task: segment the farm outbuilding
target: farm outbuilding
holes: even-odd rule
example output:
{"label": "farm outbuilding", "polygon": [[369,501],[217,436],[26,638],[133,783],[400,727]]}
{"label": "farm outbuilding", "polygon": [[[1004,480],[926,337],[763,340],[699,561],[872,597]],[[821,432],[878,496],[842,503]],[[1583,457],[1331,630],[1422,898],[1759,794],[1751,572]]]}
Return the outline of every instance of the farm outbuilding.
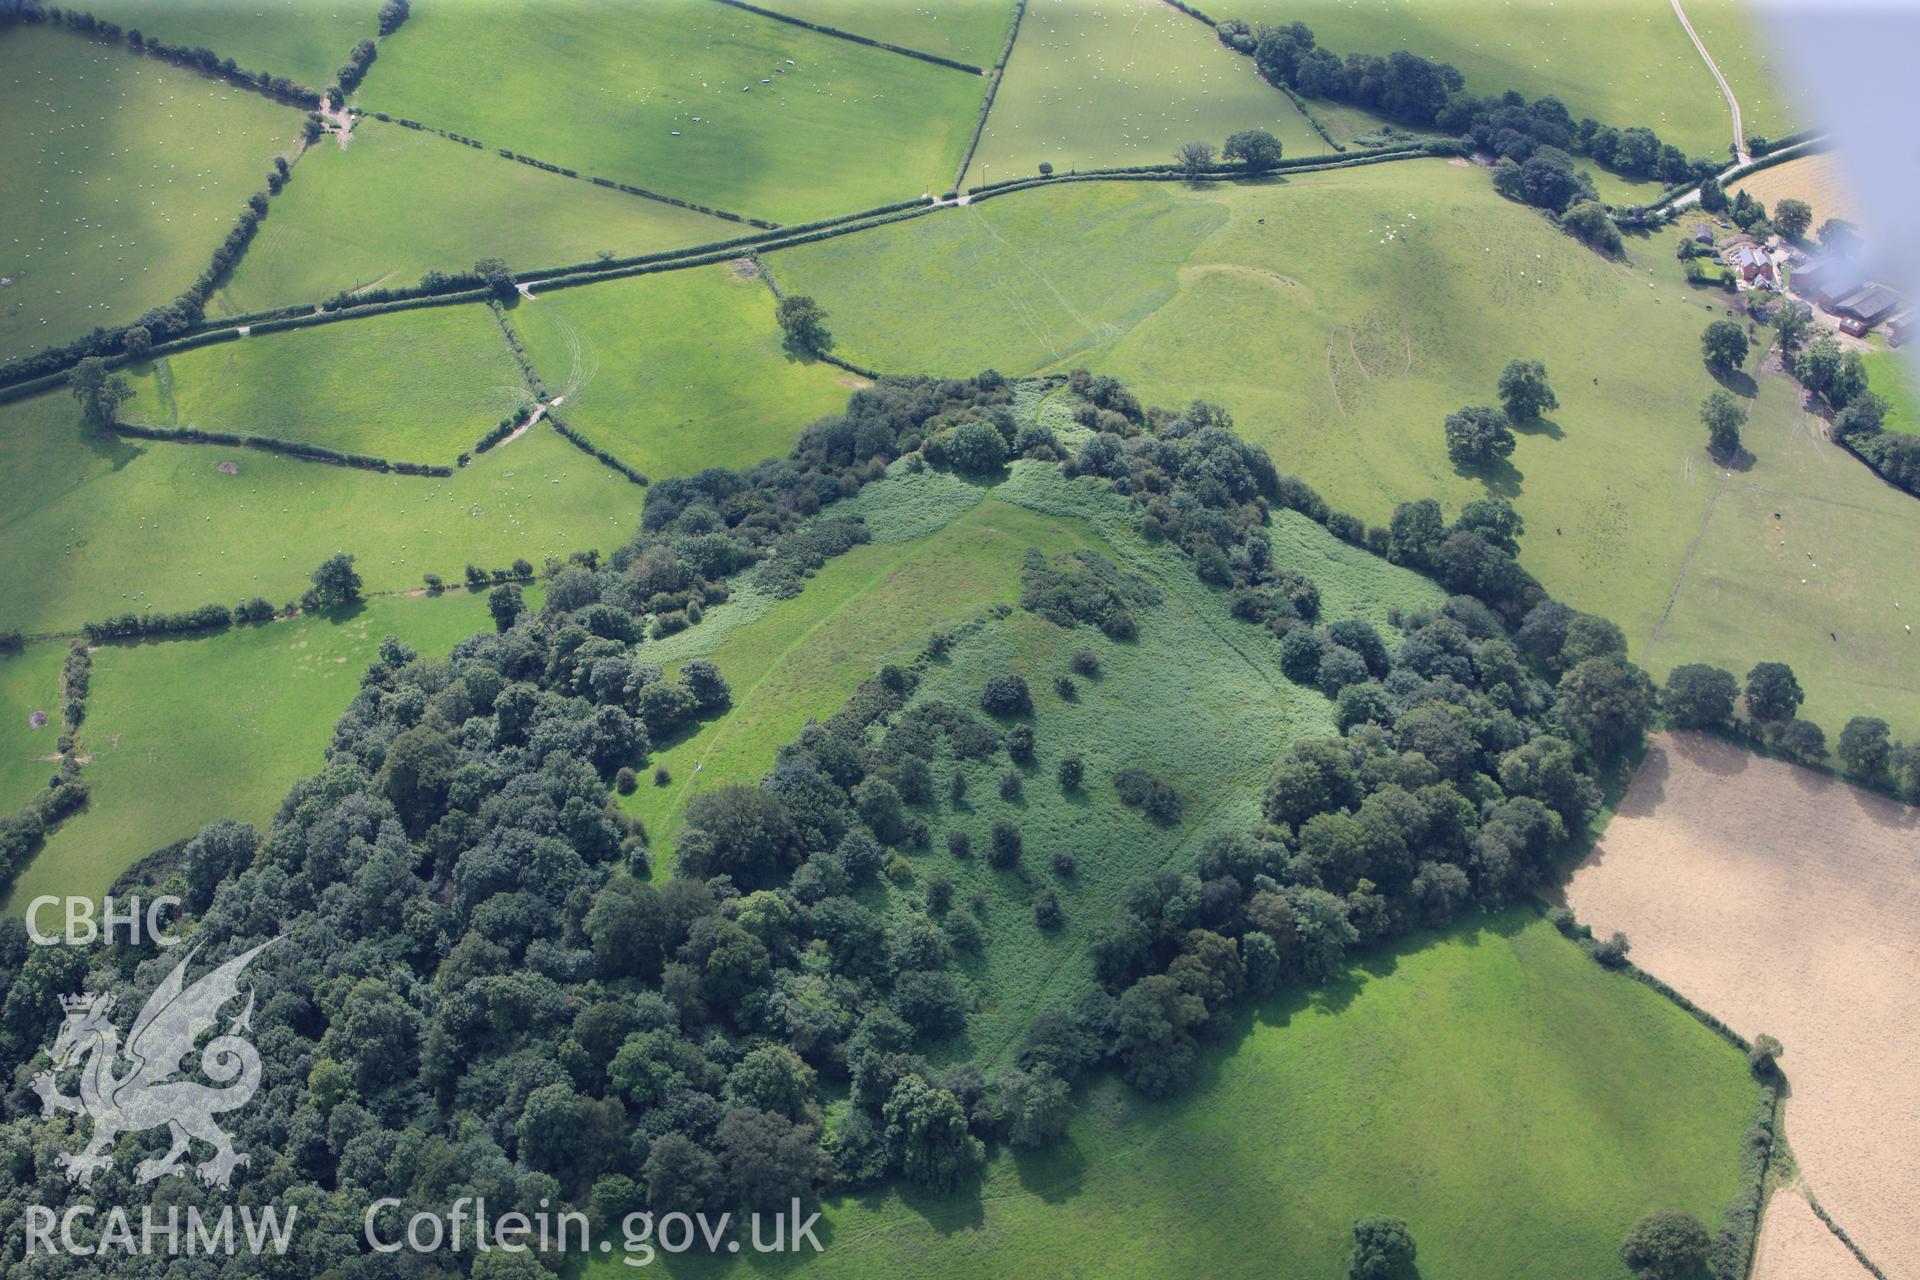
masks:
{"label": "farm outbuilding", "polygon": [[1913,333],[1914,321],[1914,314],[1912,310],[1906,310],[1894,316],[1886,322],[1885,333],[1890,343],[1896,346],[1902,345],[1910,339]]}
{"label": "farm outbuilding", "polygon": [[1815,299],[1823,309],[1834,312],[1844,300],[1859,292],[1865,284],[1863,275],[1849,264],[1837,264],[1821,277],[1819,284],[1815,288]]}
{"label": "farm outbuilding", "polygon": [[1895,314],[1900,309],[1900,299],[1889,289],[1879,284],[1867,284],[1828,306],[1829,311],[1842,318],[1842,330],[1859,336]]}

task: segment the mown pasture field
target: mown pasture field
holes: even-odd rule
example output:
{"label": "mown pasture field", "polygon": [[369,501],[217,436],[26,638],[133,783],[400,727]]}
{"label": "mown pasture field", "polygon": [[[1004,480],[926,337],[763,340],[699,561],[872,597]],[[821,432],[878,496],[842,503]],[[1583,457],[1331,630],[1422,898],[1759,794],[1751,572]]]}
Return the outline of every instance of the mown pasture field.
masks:
{"label": "mown pasture field", "polygon": [[483,257],[500,257],[516,270],[594,262],[602,252],[621,257],[730,239],[752,230],[741,224],[562,177],[426,133],[362,117],[345,149],[326,138],[309,151],[232,277],[215,295],[214,309],[230,314],[324,299],[346,290],[413,287],[427,271],[462,272]]}
{"label": "mown pasture field", "polygon": [[[1384,55],[1402,49],[1456,66],[1474,94],[1497,95],[1512,89],[1531,99],[1550,94],[1561,98],[1575,120],[1588,116],[1617,128],[1646,126],[1690,155],[1730,160],[1731,116],[1716,82],[1666,0],[1618,0],[1604,4],[1557,4],[1550,0],[1518,0],[1505,4],[1463,4],[1455,0],[1389,0],[1363,5],[1331,0],[1245,0],[1208,11],[1214,18],[1281,24],[1301,21],[1314,31],[1318,43],[1342,57],[1357,52]],[[1693,2],[1687,10],[1740,100],[1749,132],[1762,124],[1777,135],[1788,130],[1776,122],[1788,114],[1767,86],[1773,70],[1761,70],[1762,43],[1757,35],[1721,40],[1719,28],[1757,23],[1750,9],[1720,6],[1727,18],[1709,35]]]}
{"label": "mown pasture field", "polygon": [[862,0],[781,0],[766,7],[798,18],[906,48],[953,59],[989,70],[1002,48],[1013,18],[1012,0],[950,0],[937,6],[901,3],[878,5]]}
{"label": "mown pasture field", "polygon": [[[1528,912],[1515,911],[1436,934],[1415,935],[1353,967],[1344,982],[1254,1006],[1227,1043],[1210,1052],[1196,1085],[1179,1101],[1149,1103],[1106,1076],[1087,1086],[1066,1141],[1037,1155],[997,1154],[978,1189],[943,1198],[892,1189],[830,1203],[819,1232],[825,1251],[804,1263],[808,1275],[913,1278],[1020,1273],[1042,1256],[1049,1275],[1335,1276],[1344,1273],[1354,1218],[1375,1212],[1405,1217],[1418,1246],[1422,1276],[1546,1280],[1570,1274],[1624,1280],[1619,1240],[1644,1211],[1675,1206],[1717,1225],[1721,1208],[1739,1189],[1739,1148],[1757,1098],[1742,1057],[1676,1006],[1629,978],[1604,971]],[[729,1274],[726,1264],[661,1258],[675,1275]],[[592,1260],[584,1274],[602,1280],[627,1271],[615,1258]]]}
{"label": "mown pasture field", "polygon": [[1042,0],[1029,6],[967,179],[969,185],[1034,174],[1043,161],[1060,170],[1174,162],[1176,148],[1189,141],[1208,141],[1218,149],[1232,132],[1260,127],[1276,135],[1290,157],[1331,151],[1285,95],[1260,79],[1251,61],[1220,44],[1206,27],[1159,0]]}
{"label": "mown pasture field", "polygon": [[303,616],[201,637],[95,648],[87,717],[79,738],[91,803],[59,828],[16,880],[3,912],[18,915],[40,894],[100,896],[129,865],[223,817],[251,822],[264,832],[291,785],[322,767],[322,751],[384,637],[394,634],[425,655],[445,654],[457,642],[489,625],[484,595],[460,590],[440,596],[372,600],[340,616]]}
{"label": "mown pasture field", "polygon": [[542,427],[482,455],[450,479],[387,475],[218,446],[106,439],[84,432],[72,401],[62,392],[0,407],[0,535],[10,554],[0,561],[0,625],[35,632],[75,629],[86,621],[130,611],[178,611],[215,601],[231,605],[259,594],[277,605],[299,597],[314,566],[337,550],[355,554],[368,591],[412,590],[428,571],[458,582],[468,561],[490,568],[589,549],[610,550],[627,539],[637,523],[644,491]]}
{"label": "mown pasture field", "polygon": [[1736,182],[1734,192],[1744,190],[1773,210],[1781,199],[1794,198],[1806,201],[1813,209],[1813,227],[1815,231],[1829,218],[1838,218],[1859,224],[1860,212],[1848,185],[1842,158],[1834,151],[1820,151],[1761,170]]}
{"label": "mown pasture field", "polygon": [[[1654,667],[1708,659],[1742,672],[1772,657],[1803,669],[1815,716],[1833,735],[1849,715],[1873,710],[1911,731],[1920,724],[1920,677],[1878,632],[1829,640],[1835,612],[1870,620],[1914,551],[1897,533],[1911,503],[1836,448],[1811,439],[1790,450],[1805,422],[1773,419],[1766,392],[1752,430],[1754,461],[1727,488],[1798,493],[1821,510],[1820,541],[1848,565],[1822,592],[1802,592],[1777,561],[1740,551],[1689,560],[1724,478],[1706,454],[1697,406],[1715,383],[1691,355],[1707,322],[1723,315],[1732,298],[1683,283],[1665,237],[1633,242],[1619,262],[1597,256],[1491,190],[1483,172],[1436,161],[1396,162],[1254,185],[1088,184],[1028,191],[875,232],[858,259],[836,243],[768,255],[782,285],[820,298],[847,356],[881,366],[960,373],[988,365],[1012,374],[1083,364],[1121,378],[1146,402],[1178,405],[1198,396],[1227,406],[1245,436],[1269,448],[1281,470],[1303,475],[1336,506],[1383,525],[1398,502],[1433,495],[1450,511],[1478,495],[1506,496],[1529,521],[1520,560],[1560,597],[1619,622],[1640,657],[1659,632]],[[1522,433],[1509,464],[1477,475],[1457,472],[1445,455],[1441,421],[1458,406],[1492,402],[1498,372],[1514,357],[1544,360],[1562,407]],[[1676,592],[1712,564],[1741,592],[1766,594],[1774,609],[1754,616],[1752,643],[1735,647],[1726,629],[1690,633],[1677,619],[1660,628]],[[1081,251],[1053,257],[1054,219],[1076,226]],[[872,279],[895,281],[889,303]]]}
{"label": "mown pasture field", "polygon": [[425,6],[388,42],[357,95],[357,103],[593,175],[625,182],[745,216],[793,223],[943,192],[951,181],[985,93],[985,78],[798,28],[703,0],[664,0],[639,11],[611,0],[584,0],[561,11],[539,4]]}
{"label": "mown pasture field", "polygon": [[[65,730],[62,714],[61,673],[67,650],[62,643],[34,644],[16,653],[0,655],[0,814],[11,814],[45,786],[58,765],[57,740]],[[45,714],[46,723],[36,726],[31,722],[35,712]]]}
{"label": "mown pasture field", "polygon": [[[1179,198],[1167,184],[1086,182],[1004,196],[886,227],[767,254],[763,260],[784,289],[814,295],[828,310],[841,355],[882,371],[964,375],[992,367],[1011,374],[1087,362],[1173,297],[1178,288],[1177,271],[1198,241],[1224,221],[1226,211],[1208,201]],[[1096,247],[1057,234],[1062,225],[1075,225]]]}
{"label": "mown pasture field", "polygon": [[1887,1275],[1911,1274],[1920,1264],[1920,1224],[1905,1193],[1920,1176],[1920,1079],[1903,1067],[1920,1048],[1920,999],[1912,982],[1911,958],[1920,942],[1920,887],[1912,874],[1920,845],[1920,811],[1804,768],[1755,757],[1734,744],[1706,735],[1679,732],[1655,738],[1602,840],[1565,889],[1568,903],[1596,933],[1627,932],[1636,962],[1748,1036],[1769,1033],[1786,1045],[1781,1064],[1791,1085],[1785,1133],[1806,1186]]}
{"label": "mown pasture field", "polygon": [[1766,11],[1738,0],[1686,0],[1685,7],[1690,22],[1706,45],[1741,105],[1743,129],[1747,135],[1774,138],[1815,127],[1820,123],[1801,104],[1797,90],[1798,72],[1780,51],[1781,39]]}
{"label": "mown pasture field", "polygon": [[1911,434],[1920,433],[1920,373],[1916,372],[1913,353],[1878,350],[1866,354],[1870,389],[1888,401],[1890,406],[1882,425],[1885,429],[1902,431]]}
{"label": "mown pasture field", "polygon": [[171,430],[190,428],[262,436],[399,461],[450,465],[530,397],[492,311],[481,304],[398,311],[333,325],[260,334],[182,351],[132,368],[136,397],[120,412],[124,421]]}
{"label": "mown pasture field", "polygon": [[1824,727],[1830,742],[1853,715],[1882,716],[1902,738],[1920,731],[1920,636],[1907,630],[1916,607],[1911,587],[1920,580],[1920,543],[1913,535],[1917,501],[1883,482],[1819,434],[1825,424],[1799,409],[1800,388],[1780,373],[1762,376],[1743,438],[1758,460],[1749,472],[1708,472],[1713,492],[1666,618],[1641,654],[1658,679],[1680,661],[1709,661],[1743,675],[1756,660],[1789,661],[1808,693],[1800,714]]}
{"label": "mown pasture field", "polygon": [[13,24],[0,40],[0,170],[9,176],[0,191],[0,323],[0,362],[69,342],[99,326],[131,323],[149,308],[170,302],[200,274],[237,220],[250,194],[264,189],[274,156],[298,144],[302,114],[260,96],[43,24]]}
{"label": "mown pasture field", "polygon": [[508,315],[551,394],[565,398],[560,411],[570,426],[649,476],[690,475],[708,466],[741,467],[788,452],[801,429],[816,418],[840,410],[858,380],[829,365],[796,358],[783,349],[772,293],[752,270],[731,263],[667,272],[536,294],[515,304]]}
{"label": "mown pasture field", "polygon": [[97,16],[178,46],[211,48],[248,70],[283,75],[317,91],[326,89],[358,40],[378,37],[379,0],[275,0],[250,6],[237,0],[88,0],[85,7]]}

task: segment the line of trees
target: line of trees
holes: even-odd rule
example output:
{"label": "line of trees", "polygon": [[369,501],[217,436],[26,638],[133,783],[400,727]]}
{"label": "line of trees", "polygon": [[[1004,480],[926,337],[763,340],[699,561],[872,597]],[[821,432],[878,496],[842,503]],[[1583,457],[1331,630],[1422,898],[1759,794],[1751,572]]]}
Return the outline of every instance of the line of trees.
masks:
{"label": "line of trees", "polygon": [[[9,887],[61,822],[88,803],[90,791],[81,778],[82,763],[77,751],[76,734],[86,715],[86,703],[90,690],[91,656],[85,641],[70,641],[60,677],[62,730],[57,741],[58,759],[45,786],[17,810],[0,816],[0,892]],[[0,940],[0,950],[12,951],[6,940]],[[18,632],[9,633],[18,648]]]}
{"label": "line of trees", "polygon": [[1886,791],[1911,804],[1920,804],[1920,743],[1906,744],[1892,737],[1889,724],[1879,717],[1860,715],[1848,719],[1830,752],[1823,729],[1797,716],[1806,696],[1789,664],[1767,661],[1756,664],[1741,683],[1731,673],[1707,664],[1682,664],[1670,673],[1659,698],[1668,723],[1676,727],[1726,733],[1769,746],[1792,760],[1811,765],[1823,764],[1832,754],[1847,777],[1864,785]]}
{"label": "line of trees", "polygon": [[125,42],[127,49],[257,92],[274,100],[311,111],[320,104],[320,94],[283,76],[250,71],[206,48],[173,45],[143,34],[138,28],[123,29],[118,23],[96,17],[90,11],[44,6],[36,0],[25,0],[0,15],[1,19],[62,25],[67,29],[111,45]]}
{"label": "line of trees", "polygon": [[[1721,161],[1690,158],[1646,127],[1615,128],[1588,117],[1575,121],[1559,98],[1549,95],[1530,102],[1516,92],[1481,97],[1466,92],[1464,78],[1455,67],[1402,50],[1386,55],[1350,53],[1344,59],[1322,46],[1304,22],[1272,27],[1235,20],[1217,24],[1216,33],[1225,45],[1251,57],[1265,80],[1301,96],[1354,104],[1375,111],[1397,122],[1459,138],[1461,147],[1497,157],[1493,178],[1502,195],[1548,210],[1573,235],[1609,255],[1620,250],[1619,228],[1576,162],[1581,156],[1626,177],[1653,179],[1669,184],[1703,180],[1720,171]],[[1654,220],[1646,210],[1630,210],[1621,216],[1638,225]]]}

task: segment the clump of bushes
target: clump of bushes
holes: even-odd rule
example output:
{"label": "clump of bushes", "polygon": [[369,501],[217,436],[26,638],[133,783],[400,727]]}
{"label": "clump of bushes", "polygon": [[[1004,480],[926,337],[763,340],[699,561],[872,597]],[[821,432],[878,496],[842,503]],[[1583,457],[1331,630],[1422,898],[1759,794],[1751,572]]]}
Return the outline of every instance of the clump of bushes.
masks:
{"label": "clump of bushes", "polygon": [[1182,816],[1182,803],[1170,784],[1147,770],[1130,766],[1116,773],[1113,780],[1116,791],[1123,804],[1140,809],[1151,819],[1164,825],[1176,824]]}
{"label": "clump of bushes", "polygon": [[1031,714],[1032,708],[1031,694],[1024,678],[1013,673],[1001,673],[989,677],[983,687],[980,697],[981,708],[994,716],[1014,716]]}
{"label": "clump of bushes", "polygon": [[994,821],[991,830],[991,849],[989,855],[989,864],[996,869],[1004,870],[1015,866],[1021,859],[1023,848],[1023,837],[1019,829],[1009,821],[1000,819]]}

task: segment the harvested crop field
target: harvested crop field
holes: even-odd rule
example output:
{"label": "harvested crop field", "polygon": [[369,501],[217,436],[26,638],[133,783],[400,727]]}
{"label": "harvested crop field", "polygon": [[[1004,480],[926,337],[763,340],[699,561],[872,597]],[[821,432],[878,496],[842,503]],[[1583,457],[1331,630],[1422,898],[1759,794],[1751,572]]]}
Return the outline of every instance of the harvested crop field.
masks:
{"label": "harvested crop field", "polygon": [[1766,1031],[1783,1041],[1790,1091],[1785,1130],[1806,1183],[1830,1213],[1890,1276],[1920,1274],[1920,1211],[1909,1192],[1920,1183],[1920,1078],[1909,1067],[1920,1049],[1920,988],[1914,980],[1920,941],[1920,811],[1704,735],[1666,734],[1655,738],[1606,836],[1568,886],[1568,905],[1597,932],[1626,931],[1636,962],[1749,1036]]}
{"label": "harvested crop field", "polygon": [[1862,1280],[1869,1275],[1839,1239],[1822,1223],[1802,1194],[1792,1188],[1782,1188],[1769,1199],[1752,1269],[1752,1280]]}
{"label": "harvested crop field", "polygon": [[1744,190],[1772,210],[1781,199],[1794,198],[1806,201],[1813,210],[1813,226],[1817,229],[1826,219],[1837,218],[1858,222],[1861,216],[1844,171],[1842,158],[1836,152],[1819,152],[1759,171],[1735,184],[1734,191]]}

